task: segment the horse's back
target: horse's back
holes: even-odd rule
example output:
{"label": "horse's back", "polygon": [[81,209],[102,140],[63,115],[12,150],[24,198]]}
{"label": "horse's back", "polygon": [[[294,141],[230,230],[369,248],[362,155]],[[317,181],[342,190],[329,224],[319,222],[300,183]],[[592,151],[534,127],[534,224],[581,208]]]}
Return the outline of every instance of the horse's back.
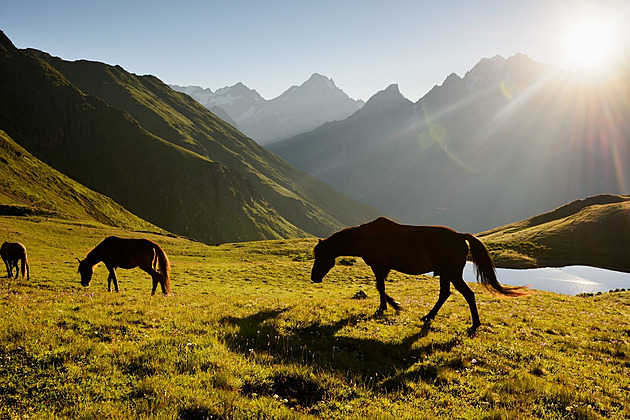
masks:
{"label": "horse's back", "polygon": [[364,236],[368,260],[372,262],[380,261],[384,264],[396,270],[412,274],[418,274],[431,271],[439,271],[453,267],[463,268],[468,251],[468,247],[462,234],[450,228],[442,226],[425,226],[403,225],[384,218],[380,218],[366,225]]}
{"label": "horse's back", "polygon": [[96,248],[100,248],[98,251],[102,259],[105,263],[115,267],[130,268],[134,267],[146,260],[151,261],[154,256],[154,249],[158,246],[153,242],[143,238],[122,238],[115,236],[109,236],[102,241]]}
{"label": "horse's back", "polygon": [[26,250],[25,246],[21,243],[17,243],[4,242],[0,248],[0,253],[3,259],[21,259],[26,258]]}
{"label": "horse's back", "polygon": [[149,240],[142,238],[122,238],[115,236],[109,236],[104,239],[101,243],[102,246],[119,248],[138,249],[143,247],[147,248],[151,248],[156,244]]}
{"label": "horse's back", "polygon": [[365,225],[368,229],[367,233],[371,236],[382,240],[391,239],[403,244],[408,245],[407,241],[418,242],[422,243],[431,242],[434,244],[462,242],[462,234],[450,228],[443,226],[419,225],[421,226],[400,224],[383,217],[379,217],[378,219]]}

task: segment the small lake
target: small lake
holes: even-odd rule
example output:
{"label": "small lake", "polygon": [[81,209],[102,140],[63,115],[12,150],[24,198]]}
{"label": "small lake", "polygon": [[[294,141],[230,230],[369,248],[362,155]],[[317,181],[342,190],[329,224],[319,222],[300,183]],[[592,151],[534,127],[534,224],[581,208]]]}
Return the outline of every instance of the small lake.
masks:
{"label": "small lake", "polygon": [[[528,285],[532,289],[542,290],[569,295],[575,295],[581,293],[589,293],[606,292],[617,289],[630,289],[630,273],[626,273],[586,266],[569,266],[557,268],[522,269],[509,269],[497,268],[497,277],[501,284],[517,286]],[[468,262],[464,272],[464,279],[468,282],[476,281],[473,269],[472,263]]]}

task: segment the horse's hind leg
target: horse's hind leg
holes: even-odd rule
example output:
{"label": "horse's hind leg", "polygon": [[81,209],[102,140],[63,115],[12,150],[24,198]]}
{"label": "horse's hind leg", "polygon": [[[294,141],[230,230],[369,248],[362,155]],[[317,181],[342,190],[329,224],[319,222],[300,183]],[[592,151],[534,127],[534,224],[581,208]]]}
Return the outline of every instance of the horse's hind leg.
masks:
{"label": "horse's hind leg", "polygon": [[450,289],[450,283],[448,279],[444,276],[440,274],[440,290],[438,299],[436,303],[429,313],[422,318],[423,321],[430,321],[434,319],[438,312],[441,308],[450,295],[451,294]]}
{"label": "horse's hind leg", "polygon": [[468,285],[460,275],[456,277],[452,277],[451,281],[456,289],[463,295],[467,302],[469,306],[472,319],[472,325],[468,330],[469,334],[474,334],[480,325],[481,325],[476,305],[475,295]]}
{"label": "horse's hind leg", "polygon": [[155,295],[157,288],[158,283],[160,283],[162,287],[163,293],[166,294],[165,289],[165,287],[162,280],[162,275],[154,269],[153,265],[147,266],[146,264],[140,266],[141,269],[150,275],[151,275],[152,279],[152,289],[151,296]]}
{"label": "horse's hind leg", "polygon": [[162,290],[162,294],[166,296],[167,292],[165,284],[164,275],[163,275],[158,272],[154,270],[152,273],[150,273],[153,279],[153,282],[152,295],[154,295],[157,289],[157,284],[159,283],[161,287]]}
{"label": "horse's hind leg", "polygon": [[108,291],[111,292],[111,284],[113,280],[115,291],[115,292],[119,293],[119,289],[117,279],[115,272],[115,268],[108,268],[109,272],[108,281]]}
{"label": "horse's hind leg", "polygon": [[[153,282],[151,295],[154,296],[157,289],[157,286],[159,282],[158,276],[154,274],[152,274],[151,273]],[[161,287],[164,289],[164,286]]]}

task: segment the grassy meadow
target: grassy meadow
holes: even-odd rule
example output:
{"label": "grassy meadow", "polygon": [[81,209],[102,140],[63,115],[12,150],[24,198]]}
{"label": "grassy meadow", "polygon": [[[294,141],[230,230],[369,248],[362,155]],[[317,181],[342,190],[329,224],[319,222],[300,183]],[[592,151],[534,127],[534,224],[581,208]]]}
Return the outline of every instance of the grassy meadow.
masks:
{"label": "grassy meadow", "polygon": [[[0,241],[19,241],[27,245],[32,279],[8,280],[2,266],[0,286],[0,418],[17,419],[35,418],[274,419],[294,418],[363,419],[482,418],[493,419],[630,418],[630,292],[609,293],[591,297],[573,297],[538,291],[521,298],[496,297],[474,284],[482,325],[475,337],[465,335],[471,317],[464,299],[455,291],[430,326],[419,320],[434,305],[439,290],[437,278],[391,273],[387,291],[403,305],[404,311],[374,316],[378,301],[372,274],[361,260],[342,258],[320,285],[309,282],[314,239],[281,240],[208,246],[182,238],[160,234],[123,231],[99,224],[33,217],[0,217]],[[174,297],[150,296],[151,278],[141,270],[117,270],[121,294],[106,292],[107,269],[98,265],[90,288],[81,288],[75,260],[110,234],[153,239],[165,249],[171,261]],[[368,299],[351,299],[359,290],[367,293]]]}

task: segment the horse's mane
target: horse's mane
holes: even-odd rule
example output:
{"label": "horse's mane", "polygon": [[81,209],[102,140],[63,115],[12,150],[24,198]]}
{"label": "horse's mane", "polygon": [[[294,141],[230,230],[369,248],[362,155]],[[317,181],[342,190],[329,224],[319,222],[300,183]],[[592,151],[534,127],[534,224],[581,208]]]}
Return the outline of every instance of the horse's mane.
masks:
{"label": "horse's mane", "polygon": [[[351,245],[362,241],[358,237],[374,228],[385,223],[386,224],[397,224],[391,220],[384,217],[380,217],[372,221],[356,226],[347,227],[333,234],[322,242],[326,243],[328,249],[334,249],[345,248],[349,245]],[[367,231],[363,231],[367,229]]]}
{"label": "horse's mane", "polygon": [[385,217],[381,216],[376,219],[369,222],[363,223],[364,224],[348,227],[347,227],[333,234],[330,238],[347,233],[366,228],[373,227],[384,223],[389,224],[397,224],[397,223]]}

